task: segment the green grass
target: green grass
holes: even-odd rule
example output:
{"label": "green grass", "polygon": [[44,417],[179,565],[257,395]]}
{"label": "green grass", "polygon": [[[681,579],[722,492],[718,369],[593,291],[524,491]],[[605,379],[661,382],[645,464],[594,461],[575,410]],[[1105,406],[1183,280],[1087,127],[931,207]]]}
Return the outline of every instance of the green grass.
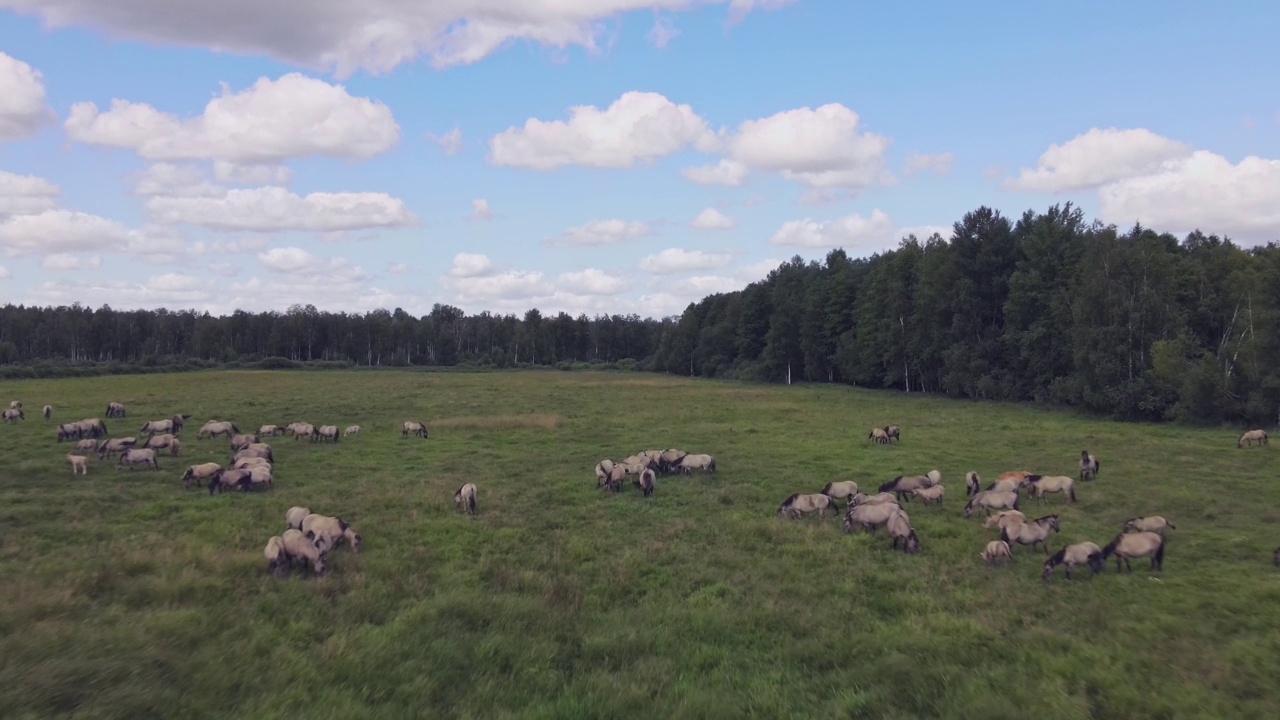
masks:
{"label": "green grass", "polygon": [[[392,372],[211,372],[3,383],[2,400],[23,399],[29,420],[0,427],[0,715],[16,718],[636,718],[849,717],[882,718],[1277,718],[1280,713],[1280,575],[1270,562],[1280,541],[1280,463],[1273,448],[1236,450],[1234,430],[1118,424],[1024,406],[970,403],[828,386],[772,387],[632,374],[532,372],[453,374]],[[1083,447],[1102,458],[1101,479],[1081,486],[1078,505],[1051,502],[1063,524],[1051,547],[1088,539],[1104,545],[1130,515],[1163,514],[1176,524],[1161,575],[1135,560],[1135,573],[1039,582],[1040,555],[1019,548],[1012,569],[987,568],[977,556],[993,533],[962,517],[964,472],[976,469],[987,481],[1007,468],[1073,475]],[[887,536],[843,535],[836,520],[779,521],[774,510],[791,492],[816,492],[830,479],[855,479],[865,486],[934,468],[942,470],[948,495],[942,508],[907,507],[923,545],[918,557],[891,552]],[[249,495],[183,489],[178,477],[188,464],[229,458],[225,439],[196,442],[194,431],[211,416],[252,428],[264,423],[361,424],[364,434],[332,446],[276,438],[276,489]],[[129,418],[106,421],[114,436],[133,435],[146,419],[191,412],[180,459],[161,455],[159,473],[120,471],[93,459],[88,478],[72,477],[52,424],[103,413],[111,399],[127,403]],[[334,550],[326,578],[270,578],[260,551],[292,504],[349,519],[363,536],[363,553]],[[670,446],[716,455],[717,474],[660,479],[654,497],[600,494],[591,469],[599,459]],[[479,515],[470,519],[454,510],[452,492],[467,480],[479,486]],[[902,444],[874,447],[865,438],[870,425],[901,424]],[[405,418],[428,422],[430,440],[399,437]],[[45,402],[55,405],[54,423],[38,416]]]}

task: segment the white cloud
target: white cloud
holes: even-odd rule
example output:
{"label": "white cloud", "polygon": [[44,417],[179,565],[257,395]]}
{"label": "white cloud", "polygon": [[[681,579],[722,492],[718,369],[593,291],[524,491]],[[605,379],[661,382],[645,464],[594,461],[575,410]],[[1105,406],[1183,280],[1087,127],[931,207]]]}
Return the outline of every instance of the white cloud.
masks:
{"label": "white cloud", "polygon": [[1014,190],[1065,191],[1100,186],[1123,179],[1141,176],[1156,172],[1168,161],[1189,156],[1191,147],[1141,128],[1124,130],[1094,128],[1060,145],[1052,144],[1040,157],[1035,169],[1023,168],[1018,177],[1005,179],[1003,186]]}
{"label": "white cloud", "polygon": [[667,291],[674,295],[691,298],[699,298],[718,293],[727,293],[741,290],[747,283],[736,278],[711,275],[705,275],[679,279],[667,285]]}
{"label": "white cloud", "polygon": [[13,216],[0,222],[0,254],[15,257],[63,252],[111,252],[144,256],[151,262],[166,262],[185,251],[179,239],[155,229],[143,230],[130,229],[116,221],[86,213],[67,210],[49,210],[36,214]]}
{"label": "white cloud", "polygon": [[953,156],[949,151],[939,154],[911,153],[906,159],[904,166],[904,174],[911,175],[921,171],[928,171],[940,174],[946,174],[950,172]]}
{"label": "white cloud", "polygon": [[412,271],[412,266],[404,262],[388,262],[386,271],[391,274],[406,274]]}
{"label": "white cloud", "polygon": [[46,93],[41,73],[22,61],[0,51],[0,142],[28,137],[35,134],[39,129],[55,119],[55,115],[46,102]]}
{"label": "white cloud", "polygon": [[29,14],[38,14],[48,27],[87,26],[103,30],[111,37],[196,47],[245,55],[264,55],[303,67],[332,70],[342,78],[360,70],[383,74],[424,54],[436,68],[476,62],[514,40],[521,39],[560,49],[576,44],[594,52],[604,28],[600,21],[640,9],[679,11],[706,4],[729,4],[730,22],[736,22],[749,11],[779,8],[791,0],[606,0],[431,0],[385,0],[375,3],[351,3],[344,0],[314,0],[304,3],[277,3],[254,0],[228,0],[215,6],[199,0],[168,0],[161,6],[150,0],[8,0],[4,3]]}
{"label": "white cloud", "polygon": [[197,241],[190,246],[189,251],[192,255],[222,256],[255,252],[262,250],[271,240],[270,235],[251,233],[241,233],[230,238],[207,241]]}
{"label": "white cloud", "polygon": [[357,287],[373,278],[361,268],[353,265],[347,259],[339,257],[325,258],[316,256],[298,247],[291,246],[271,249],[258,255],[259,265],[276,275],[276,281],[288,285],[302,284],[335,291]]}
{"label": "white cloud", "polygon": [[778,172],[786,179],[817,189],[839,189],[849,192],[856,192],[874,184],[892,182],[892,177],[884,167],[884,157],[890,141],[887,137],[859,130],[860,117],[853,111],[837,102],[812,109],[807,107],[781,112],[761,119],[744,121],[727,141],[728,157],[752,168]]}
{"label": "white cloud", "polygon": [[243,165],[223,160],[218,160],[213,163],[214,176],[218,181],[241,185],[268,185],[283,186],[288,184],[292,178],[292,172],[288,167],[280,165],[258,164]]}
{"label": "white cloud", "polygon": [[[503,299],[532,298],[551,294],[554,289],[545,279],[543,273],[538,271],[509,270],[500,273],[459,275],[452,273],[439,279],[443,288],[468,302],[483,302]],[[458,265],[455,259],[455,270]]]}
{"label": "white cloud", "polygon": [[708,270],[724,267],[732,263],[732,256],[728,254],[720,254],[708,253],[696,250],[688,250],[677,248],[668,248],[658,253],[647,256],[640,261],[640,269],[653,274],[671,274],[689,271]]}
{"label": "white cloud", "polygon": [[742,266],[734,273],[734,277],[747,283],[754,282],[766,278],[768,274],[779,267],[786,260],[782,259],[767,259],[758,262]]}
{"label": "white cloud", "polygon": [[56,201],[61,192],[58,186],[42,178],[5,172],[0,169],[0,218],[10,215],[22,215],[39,213],[56,207]]}
{"label": "white cloud", "polygon": [[286,158],[319,155],[365,159],[389,149],[398,141],[400,130],[389,108],[382,103],[349,95],[344,87],[291,72],[274,81],[262,76],[253,86],[234,94],[224,83],[221,94],[209,102],[201,115],[184,120],[144,104],[113,98],[110,110],[103,112],[92,102],[75,102],[64,125],[70,139],[80,142],[126,148],[149,160],[214,159],[249,165],[276,163]]}
{"label": "white cloud", "polygon": [[455,255],[449,275],[455,278],[472,278],[486,275],[492,270],[493,264],[486,255],[461,252]]}
{"label": "white cloud", "polygon": [[714,145],[714,135],[704,120],[697,115],[689,105],[677,105],[658,93],[633,91],[625,93],[604,110],[591,106],[570,107],[570,120],[543,121],[531,117],[522,128],[511,127],[490,139],[490,161],[497,165],[549,170],[568,165],[577,165],[615,168],[630,168],[638,161],[646,163],[694,145],[705,149]]}
{"label": "white cloud", "polygon": [[900,228],[895,232],[895,236],[899,238],[904,238],[913,234],[922,243],[936,233],[944,239],[950,239],[953,230],[952,226],[922,225],[920,226],[912,226]]}
{"label": "white cloud", "polygon": [[460,128],[455,128],[441,136],[437,136],[431,133],[426,133],[426,138],[440,146],[444,155],[449,156],[455,155],[461,151],[463,147],[462,133]]}
{"label": "white cloud", "polygon": [[559,246],[595,246],[613,244],[641,237],[650,234],[651,229],[646,223],[639,221],[626,221],[619,219],[602,219],[590,221],[582,225],[569,228],[562,235],[544,240],[547,244]]}
{"label": "white cloud", "polygon": [[607,274],[597,269],[587,269],[580,272],[570,272],[559,275],[556,281],[557,286],[562,287],[576,294],[610,296],[618,294],[627,288],[627,284],[624,279]]}
{"label": "white cloud", "polygon": [[227,263],[210,263],[207,268],[212,272],[223,277],[237,277],[240,273],[240,267]]}
{"label": "white cloud", "polygon": [[646,37],[649,43],[655,47],[662,49],[666,48],[671,41],[680,34],[669,17],[659,16],[655,21],[652,27]]}
{"label": "white cloud", "polygon": [[731,229],[736,227],[736,221],[714,208],[708,207],[702,211],[695,217],[691,223],[692,227],[702,229]]}
{"label": "white cloud", "polygon": [[66,271],[71,270],[96,270],[101,268],[101,259],[98,255],[80,256],[68,253],[53,253],[44,257],[41,263],[41,267],[48,270]]}
{"label": "white cloud", "polygon": [[867,219],[857,213],[829,221],[815,221],[810,218],[785,222],[768,241],[773,245],[792,246],[810,248],[859,247],[884,244],[892,237],[893,225],[888,215],[876,208]]}
{"label": "white cloud", "polygon": [[493,213],[488,201],[485,199],[472,199],[472,211],[467,217],[468,220],[479,222],[489,220],[493,217]]}
{"label": "white cloud", "polygon": [[202,168],[192,164],[162,163],[152,163],[145,169],[136,175],[134,190],[136,194],[146,196],[195,197],[223,197],[226,193],[226,188],[211,182]]}
{"label": "white cloud", "polygon": [[3,266],[0,266],[0,280],[8,279],[12,276],[9,270]]}
{"label": "white cloud", "polygon": [[734,160],[722,159],[716,163],[686,168],[680,172],[683,176],[693,182],[705,185],[722,185],[734,187],[741,186],[749,173],[747,166]]}
{"label": "white cloud", "polygon": [[232,189],[223,197],[152,197],[147,202],[147,208],[157,222],[192,224],[219,231],[245,230],[266,232],[292,230],[325,232],[415,225],[419,220],[400,199],[381,193],[366,192],[312,193],[302,197],[279,187],[262,187],[250,189]]}
{"label": "white cloud", "polygon": [[1100,219],[1124,227],[1138,222],[1158,230],[1182,234],[1199,228],[1206,233],[1224,234],[1251,244],[1280,239],[1280,161],[1250,156],[1233,165],[1222,156],[1206,151],[1197,151],[1188,157],[1164,162],[1158,170],[1139,176],[1122,179],[1100,188]]}

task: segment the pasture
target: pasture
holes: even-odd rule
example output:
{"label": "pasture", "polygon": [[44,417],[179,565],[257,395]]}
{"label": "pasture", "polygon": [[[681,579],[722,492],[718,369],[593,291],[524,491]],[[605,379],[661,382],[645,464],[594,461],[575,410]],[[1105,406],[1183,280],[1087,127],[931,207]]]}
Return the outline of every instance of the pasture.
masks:
{"label": "pasture", "polygon": [[[0,400],[22,399],[27,420],[0,426],[0,708],[11,718],[678,718],[805,717],[902,718],[1276,718],[1280,713],[1280,578],[1270,555],[1280,541],[1280,460],[1272,447],[1236,449],[1237,430],[1118,424],[1024,406],[966,402],[828,386],[762,386],[632,373],[221,372],[5,382]],[[1079,503],[1022,501],[1028,518],[1057,511],[1062,522],[1049,547],[1088,540],[1104,545],[1135,515],[1162,514],[1173,522],[1162,574],[1135,559],[1133,574],[1079,572],[1040,582],[1043,553],[1017,546],[1011,568],[987,568],[978,555],[996,532],[962,517],[965,471],[976,470],[986,483],[1012,468],[1076,476],[1079,452],[1087,448],[1102,460],[1100,479],[1078,485]],[[891,551],[886,533],[844,535],[838,519],[778,520],[775,509],[792,492],[817,493],[828,480],[855,480],[869,491],[896,475],[940,469],[947,494],[941,507],[904,504],[922,543],[919,556]],[[189,464],[230,459],[227,438],[197,441],[194,432],[209,418],[232,420],[248,433],[264,423],[360,424],[364,432],[332,445],[275,437],[275,488],[253,493],[184,490],[179,478]],[[159,472],[122,470],[91,457],[88,476],[73,476],[53,426],[86,417],[103,417],[112,437],[136,435],[144,421],[190,412],[180,458],[159,454]],[[269,577],[261,550],[294,504],[345,518],[363,535],[362,553],[334,549],[324,577]],[[592,467],[601,459],[667,446],[716,456],[715,475],[661,476],[648,500],[629,484],[617,495],[598,491]],[[452,493],[466,481],[479,486],[476,517],[455,511]],[[902,442],[877,446],[866,439],[871,425],[900,424]],[[430,439],[401,438],[401,421],[425,421]],[[104,418],[110,399],[127,405],[127,419]],[[39,417],[44,403],[55,406],[52,422]]]}

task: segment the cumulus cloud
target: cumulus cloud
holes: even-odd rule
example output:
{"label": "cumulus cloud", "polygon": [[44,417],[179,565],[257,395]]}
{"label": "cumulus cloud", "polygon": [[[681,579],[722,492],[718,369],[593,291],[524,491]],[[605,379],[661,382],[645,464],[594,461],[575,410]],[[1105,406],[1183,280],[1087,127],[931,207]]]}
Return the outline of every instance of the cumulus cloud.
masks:
{"label": "cumulus cloud", "polygon": [[461,252],[455,255],[449,275],[455,278],[467,278],[480,277],[486,275],[492,270],[493,264],[486,255]]}
{"label": "cumulus cloud", "polygon": [[490,220],[494,215],[488,201],[485,199],[472,199],[472,211],[467,217],[468,220],[478,222]]}
{"label": "cumulus cloud", "polygon": [[412,266],[404,262],[388,262],[386,271],[390,274],[406,274],[412,271]]}
{"label": "cumulus cloud", "polygon": [[645,9],[680,11],[706,4],[729,4],[729,20],[734,23],[751,11],[779,8],[792,0],[636,0],[431,0],[386,0],[376,3],[351,3],[344,0],[312,0],[304,4],[230,0],[214,5],[198,0],[168,0],[162,7],[149,0],[6,0],[20,12],[37,15],[50,27],[80,26],[101,29],[113,37],[202,48],[245,55],[265,55],[303,67],[332,70],[341,78],[360,70],[381,74],[423,55],[437,68],[476,62],[518,38],[562,50],[572,44],[596,51],[605,20],[627,12]]}
{"label": "cumulus cloud", "polygon": [[622,278],[607,274],[597,269],[591,268],[578,272],[570,272],[561,274],[557,277],[556,284],[577,294],[587,295],[613,296],[627,289],[627,282]]}
{"label": "cumulus cloud", "polygon": [[59,209],[26,215],[15,215],[0,222],[0,253],[12,257],[16,257],[64,252],[113,252],[143,256],[152,262],[162,263],[170,261],[185,250],[179,238],[156,229],[142,230],[128,228],[116,221],[83,212]]}
{"label": "cumulus cloud", "polygon": [[649,255],[640,261],[640,268],[646,272],[661,275],[678,273],[690,271],[709,270],[728,266],[732,261],[732,256],[728,254],[705,253],[701,251],[676,248],[669,248],[657,253]]}
{"label": "cumulus cloud", "polygon": [[277,163],[286,158],[319,155],[365,159],[389,149],[398,141],[400,129],[386,104],[349,95],[344,87],[291,72],[274,81],[263,76],[245,90],[234,94],[224,83],[221,94],[209,102],[201,115],[184,120],[143,103],[113,98],[110,109],[104,112],[91,102],[75,103],[63,125],[69,137],[78,142],[126,148],[149,160],[212,159],[247,165]]}
{"label": "cumulus cloud", "polygon": [[742,289],[748,283],[736,278],[713,275],[701,275],[677,280],[667,285],[665,290],[674,295],[691,298],[701,298],[712,294],[733,292]]}
{"label": "cumulus cloud", "polygon": [[677,105],[659,93],[632,91],[624,94],[604,110],[591,106],[570,107],[568,120],[543,121],[535,118],[529,118],[521,128],[511,127],[490,139],[490,161],[497,165],[549,170],[568,165],[577,165],[615,168],[630,168],[637,162],[648,162],[682,150],[692,145],[704,148],[712,147],[716,138],[705,121],[686,104]]}
{"label": "cumulus cloud", "polygon": [[135,194],[146,196],[196,197],[221,197],[226,195],[226,187],[212,183],[202,168],[192,164],[162,163],[149,164],[142,172],[136,174],[134,189]]}
{"label": "cumulus cloud", "polygon": [[381,193],[366,192],[312,193],[301,197],[279,186],[230,190],[222,197],[152,197],[147,202],[147,208],[156,222],[191,224],[219,231],[257,231],[264,232],[294,230],[324,232],[416,225],[419,220],[400,199]]}
{"label": "cumulus cloud", "polygon": [[1125,178],[1104,186],[1099,191],[1101,220],[1124,227],[1136,222],[1165,231],[1181,234],[1200,229],[1207,233],[1224,234],[1250,244],[1280,239],[1280,161],[1249,156],[1234,165],[1220,155],[1198,150],[1188,157],[1166,162],[1157,170],[1143,175]]}
{"label": "cumulus cloud", "polygon": [[904,238],[913,235],[922,242],[936,234],[947,240],[951,237],[953,228],[949,226],[927,225],[921,225],[919,226],[911,226],[899,228],[894,234],[899,238]]}
{"label": "cumulus cloud", "polygon": [[1168,161],[1187,157],[1191,152],[1190,147],[1141,128],[1124,130],[1094,128],[1060,145],[1054,143],[1041,155],[1035,169],[1022,168],[1018,177],[1004,180],[1004,187],[1017,190],[1064,191],[1095,187],[1127,178],[1142,176],[1158,171]]}
{"label": "cumulus cloud", "polygon": [[705,185],[721,185],[735,187],[742,185],[749,173],[747,166],[734,160],[722,159],[716,163],[686,168],[680,172],[683,176],[693,182]]}
{"label": "cumulus cloud", "polygon": [[365,283],[372,279],[371,275],[345,258],[337,257],[323,258],[297,247],[291,246],[271,249],[257,255],[260,266],[273,274],[273,281],[288,286],[304,285],[346,294],[363,291]]}
{"label": "cumulus cloud", "polygon": [[946,174],[950,172],[953,156],[949,151],[939,154],[911,153],[906,159],[904,166],[904,174],[913,175],[922,171],[928,171],[940,174]]}
{"label": "cumulus cloud", "polygon": [[854,214],[828,221],[815,221],[811,218],[786,222],[774,233],[769,242],[774,245],[813,248],[855,247],[884,244],[892,237],[893,225],[888,215],[876,208],[869,217]]}
{"label": "cumulus cloud", "polygon": [[439,136],[431,133],[426,133],[425,136],[428,140],[440,146],[444,155],[449,156],[455,155],[461,151],[463,147],[462,133],[459,127]]}
{"label": "cumulus cloud", "polygon": [[9,270],[3,266],[0,266],[0,280],[8,279],[12,276]]}
{"label": "cumulus cloud", "polygon": [[736,221],[714,208],[708,207],[699,213],[691,222],[692,227],[702,229],[731,229],[736,227]]}
{"label": "cumulus cloud", "polygon": [[66,271],[71,270],[96,270],[101,268],[101,259],[98,255],[80,256],[69,253],[53,253],[44,257],[41,263],[41,267],[48,270]]}
{"label": "cumulus cloud", "polygon": [[0,218],[10,215],[22,215],[38,213],[55,208],[60,191],[58,186],[42,178],[0,171]]}
{"label": "cumulus cloud", "polygon": [[28,137],[35,134],[40,128],[54,121],[55,115],[46,102],[46,94],[42,74],[28,64],[0,51],[0,142]]}
{"label": "cumulus cloud", "polygon": [[222,160],[218,160],[213,163],[214,176],[218,181],[240,185],[268,185],[283,186],[288,184],[292,178],[292,172],[287,166],[264,164],[254,164],[244,165]]}
{"label": "cumulus cloud", "polygon": [[651,229],[646,223],[639,221],[626,221],[619,219],[601,219],[590,221],[582,225],[569,228],[562,235],[546,239],[547,244],[559,246],[596,246],[613,244],[641,237],[650,234]]}
{"label": "cumulus cloud", "polygon": [[727,142],[729,158],[751,167],[776,172],[785,178],[810,188],[833,189],[837,188],[853,192],[891,179],[884,165],[884,155],[891,141],[887,137],[860,130],[860,118],[856,112],[838,103],[830,103],[814,109],[807,107],[785,111],[761,119],[744,121]]}

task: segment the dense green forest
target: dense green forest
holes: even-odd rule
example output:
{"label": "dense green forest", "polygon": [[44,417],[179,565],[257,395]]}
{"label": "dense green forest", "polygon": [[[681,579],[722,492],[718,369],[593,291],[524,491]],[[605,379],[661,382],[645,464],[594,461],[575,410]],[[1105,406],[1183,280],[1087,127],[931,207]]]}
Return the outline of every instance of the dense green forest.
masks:
{"label": "dense green forest", "polygon": [[835,382],[983,399],[1020,400],[1071,405],[1121,419],[1280,422],[1280,244],[1244,250],[1226,239],[1195,232],[1182,240],[1137,226],[1126,232],[1087,219],[1070,203],[1012,220],[984,206],[955,223],[951,237],[905,238],[896,249],[853,260],[839,248],[819,262],[794,258],[739,292],[715,294],[689,306],[679,318],[554,315],[467,315],[458,308],[438,304],[426,316],[414,317],[400,309],[359,314],[321,312],[311,306],[219,317],[193,312],[4,306],[0,311],[0,362],[52,373],[55,366],[175,367],[286,360],[368,365],[605,366],[776,382]]}

